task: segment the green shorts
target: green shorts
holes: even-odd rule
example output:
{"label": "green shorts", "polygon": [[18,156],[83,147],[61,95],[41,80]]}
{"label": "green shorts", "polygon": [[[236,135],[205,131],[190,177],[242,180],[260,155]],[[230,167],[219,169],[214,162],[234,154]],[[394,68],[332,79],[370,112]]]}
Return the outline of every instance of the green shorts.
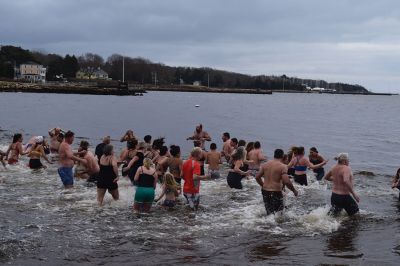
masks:
{"label": "green shorts", "polygon": [[136,204],[137,203],[153,203],[155,196],[155,191],[153,187],[137,187],[134,200]]}

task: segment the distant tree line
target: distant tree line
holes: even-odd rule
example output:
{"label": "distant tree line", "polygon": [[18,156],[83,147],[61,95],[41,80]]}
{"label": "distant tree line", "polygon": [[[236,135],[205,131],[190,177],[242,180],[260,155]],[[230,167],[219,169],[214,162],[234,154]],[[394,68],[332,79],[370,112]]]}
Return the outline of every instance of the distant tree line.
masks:
{"label": "distant tree line", "polygon": [[[138,58],[124,57],[125,73],[125,81],[137,84],[154,84],[158,85],[191,84],[198,82],[204,86],[223,88],[254,88],[262,90],[272,90],[305,91],[307,86],[312,87],[318,87],[345,92],[368,92],[365,88],[359,85],[355,85],[340,83],[330,83],[320,80],[302,79],[284,76],[271,76],[263,75],[253,76],[209,68],[179,67],[172,67],[160,63],[156,63],[144,58]],[[0,53],[0,77],[12,79],[14,74],[14,66],[31,61],[44,65],[47,69],[47,80],[56,80],[61,76],[70,80],[74,79],[79,69],[95,69],[99,67],[108,73],[109,77],[115,80],[122,80],[122,74],[123,56],[118,54],[114,54],[110,56],[105,60],[99,55],[91,53],[87,53],[77,57],[69,54],[63,57],[56,54],[47,54],[42,52],[25,50],[19,47],[9,46],[1,46]]]}

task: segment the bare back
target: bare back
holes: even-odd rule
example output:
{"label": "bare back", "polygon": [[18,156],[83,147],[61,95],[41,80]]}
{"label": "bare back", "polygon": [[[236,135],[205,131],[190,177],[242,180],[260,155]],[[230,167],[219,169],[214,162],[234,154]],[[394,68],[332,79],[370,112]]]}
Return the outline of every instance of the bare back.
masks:
{"label": "bare back", "polygon": [[249,167],[250,169],[257,170],[259,169],[262,161],[266,159],[264,155],[263,154],[261,149],[253,149],[248,153]]}
{"label": "bare back", "polygon": [[209,165],[209,169],[212,170],[219,170],[219,165],[221,162],[221,156],[220,152],[216,151],[210,151],[209,153],[208,151],[206,158],[207,162]]}
{"label": "bare back", "polygon": [[264,180],[263,189],[267,191],[282,191],[283,183],[283,178],[287,177],[287,166],[280,161],[278,160],[272,160],[270,161],[265,163],[261,165],[261,169],[259,170],[263,171],[263,176]]}
{"label": "bare back", "polygon": [[337,164],[332,168],[328,174],[329,176],[330,174],[333,184],[332,192],[342,195],[347,195],[351,194],[351,192],[345,181],[349,179],[352,187],[353,185],[353,176],[351,168],[347,165]]}

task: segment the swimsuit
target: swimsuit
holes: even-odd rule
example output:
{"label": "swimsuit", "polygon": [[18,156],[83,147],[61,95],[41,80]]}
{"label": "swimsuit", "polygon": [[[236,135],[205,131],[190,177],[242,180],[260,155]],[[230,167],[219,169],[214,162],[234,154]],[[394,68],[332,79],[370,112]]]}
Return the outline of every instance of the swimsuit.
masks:
{"label": "swimsuit", "polygon": [[134,180],[134,178],[139,167],[143,166],[144,155],[143,153],[138,151],[136,154],[136,155],[138,158],[129,170],[128,173],[128,175],[132,183],[132,184],[136,186],[137,184]]}
{"label": "swimsuit", "polygon": [[[313,169],[313,171],[316,175],[316,178],[319,182],[324,177],[325,173],[325,171],[323,167],[315,169]],[[321,163],[323,162],[321,160],[317,158],[317,159],[310,158],[310,162],[315,165],[317,165]]]}
{"label": "swimsuit", "polygon": [[[294,173],[294,181],[299,184],[307,186],[308,184],[307,179],[307,175],[305,174],[301,174],[299,175]],[[307,166],[302,166],[298,165],[299,161],[299,159],[300,158],[296,157],[296,165],[294,166],[294,170],[296,171],[303,172],[307,171]]]}
{"label": "swimsuit", "polygon": [[[113,190],[118,189],[118,183],[113,181],[117,178],[112,165],[104,165],[100,164],[100,169],[97,180],[97,188],[102,189],[108,189],[108,191],[112,191]],[[91,179],[90,177],[88,181]]]}
{"label": "swimsuit", "polygon": [[349,216],[351,216],[355,214],[359,211],[358,205],[353,198],[349,195],[342,195],[334,193],[332,193],[331,200],[331,204],[332,206],[329,212],[330,215],[334,215],[335,216],[339,214],[344,208],[345,210]]}
{"label": "swimsuit", "polygon": [[219,170],[209,170],[208,173],[209,174],[211,179],[219,179],[221,177],[220,174]]}
{"label": "swimsuit", "polygon": [[29,167],[32,169],[39,169],[43,167],[42,163],[41,163],[40,159],[30,159],[29,162]]}
{"label": "swimsuit", "polygon": [[[241,189],[243,188],[241,181],[245,176],[239,173],[231,171],[230,173],[229,171],[227,178],[227,182],[230,188]],[[248,167],[249,166],[245,165],[239,168],[242,171],[247,171]],[[231,165],[231,169],[234,169],[234,165]]]}
{"label": "swimsuit", "polygon": [[267,214],[268,215],[281,211],[284,209],[283,199],[283,195],[281,191],[267,191],[263,189],[261,190],[265,207]]}
{"label": "swimsuit", "polygon": [[73,167],[61,167],[59,168],[58,169],[58,173],[60,177],[62,182],[65,185],[63,186],[72,185],[74,184],[73,175],[73,170],[72,172]]}
{"label": "swimsuit", "polygon": [[139,176],[139,178],[137,182],[137,187],[134,199],[135,203],[140,204],[145,204],[143,203],[151,204],[154,200],[155,195],[154,182],[154,176],[149,174],[143,173],[143,169],[142,172]]}

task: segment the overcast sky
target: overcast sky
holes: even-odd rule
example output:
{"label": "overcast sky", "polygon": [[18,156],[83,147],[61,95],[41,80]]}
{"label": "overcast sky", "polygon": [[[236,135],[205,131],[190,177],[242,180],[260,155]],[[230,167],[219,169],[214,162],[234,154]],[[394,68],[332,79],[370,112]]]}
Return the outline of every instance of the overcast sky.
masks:
{"label": "overcast sky", "polygon": [[110,54],[117,53],[133,57],[141,56],[154,61],[176,66],[205,66],[254,75],[263,74],[289,75],[304,78],[322,79],[332,82],[336,81],[360,84],[373,91],[400,92],[400,1],[370,0],[334,1],[312,0],[244,0],[240,1],[232,0],[116,0],[112,1],[94,0],[0,0],[0,43],[16,45],[26,48],[61,54],[72,53],[78,55],[88,52],[98,53],[106,59]]}

